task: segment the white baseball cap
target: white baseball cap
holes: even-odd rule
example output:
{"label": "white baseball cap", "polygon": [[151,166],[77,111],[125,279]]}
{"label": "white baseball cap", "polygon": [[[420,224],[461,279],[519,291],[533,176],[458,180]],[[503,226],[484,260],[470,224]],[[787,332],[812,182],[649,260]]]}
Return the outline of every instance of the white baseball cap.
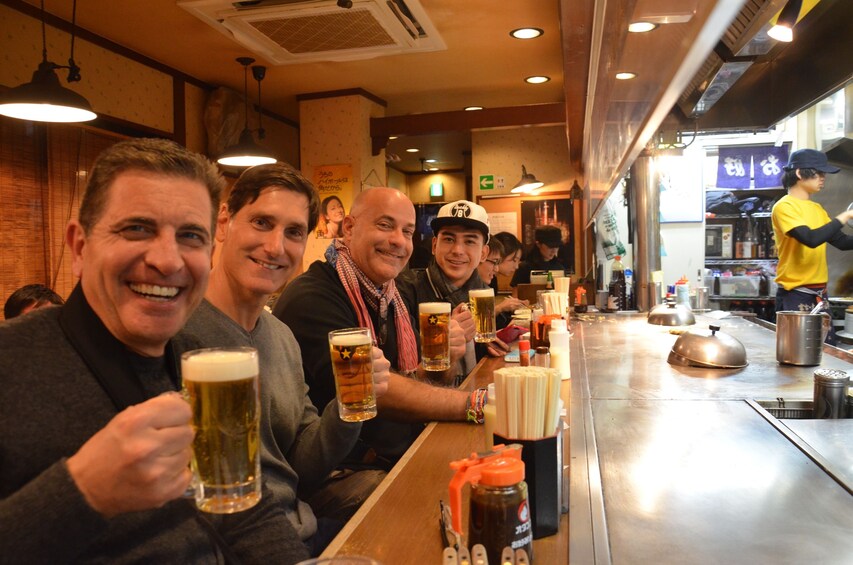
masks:
{"label": "white baseball cap", "polygon": [[443,227],[451,225],[457,225],[477,229],[483,233],[485,242],[489,241],[489,220],[487,212],[482,206],[466,200],[460,200],[441,206],[437,215],[432,221],[430,225],[435,235]]}

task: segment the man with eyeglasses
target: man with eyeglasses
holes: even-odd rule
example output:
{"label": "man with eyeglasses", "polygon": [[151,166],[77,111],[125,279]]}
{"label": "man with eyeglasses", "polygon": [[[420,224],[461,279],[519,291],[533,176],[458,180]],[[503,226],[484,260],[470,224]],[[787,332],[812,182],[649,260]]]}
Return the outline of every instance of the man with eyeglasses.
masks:
{"label": "man with eyeglasses", "polygon": [[[814,149],[802,149],[792,153],[786,166],[782,181],[788,193],[772,207],[772,223],[779,256],[776,280],[778,287],[776,298],[776,311],[810,311],[816,306],[819,296],[824,302],[827,298],[828,270],[826,256],[826,242],[841,250],[853,250],[853,236],[842,232],[843,226],[853,218],[853,210],[843,211],[832,220],[820,204],[810,199],[824,188],[825,175],[838,173],[840,169],[830,165],[825,154]],[[834,335],[831,330],[826,341],[834,344]]]}
{"label": "man with eyeglasses", "polygon": [[478,273],[483,282],[489,287],[498,271],[498,267],[501,261],[502,249],[502,244],[496,240],[490,240],[489,246],[489,252],[487,258],[482,261],[477,268]]}

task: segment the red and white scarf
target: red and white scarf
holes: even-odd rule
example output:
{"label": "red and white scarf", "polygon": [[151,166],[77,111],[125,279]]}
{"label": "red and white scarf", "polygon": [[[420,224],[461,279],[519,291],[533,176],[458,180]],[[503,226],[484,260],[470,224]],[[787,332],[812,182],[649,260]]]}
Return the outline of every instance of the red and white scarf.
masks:
{"label": "red and white scarf", "polygon": [[355,263],[347,246],[340,240],[335,240],[332,245],[334,249],[333,253],[327,252],[326,256],[334,265],[344,288],[356,312],[360,326],[369,328],[372,334],[374,345],[378,345],[378,336],[369,313],[367,304],[377,312],[381,321],[387,320],[389,303],[394,305],[394,321],[396,329],[398,358],[398,370],[407,373],[415,371],[418,365],[417,343],[407,309],[393,279],[378,287],[367,277]]}

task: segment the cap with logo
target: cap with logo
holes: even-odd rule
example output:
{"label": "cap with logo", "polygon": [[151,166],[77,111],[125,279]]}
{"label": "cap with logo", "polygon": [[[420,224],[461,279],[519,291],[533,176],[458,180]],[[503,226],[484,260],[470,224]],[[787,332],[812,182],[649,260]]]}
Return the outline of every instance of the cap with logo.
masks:
{"label": "cap with logo", "polygon": [[789,171],[797,169],[814,169],[821,172],[834,174],[839,172],[840,168],[829,165],[827,157],[824,153],[813,149],[801,149],[791,153],[788,164],[783,168]]}
{"label": "cap with logo", "polygon": [[442,227],[456,225],[476,229],[483,233],[485,241],[488,242],[489,238],[489,220],[487,212],[482,206],[466,200],[460,200],[445,205],[440,208],[436,217],[431,221],[430,225],[435,235]]}

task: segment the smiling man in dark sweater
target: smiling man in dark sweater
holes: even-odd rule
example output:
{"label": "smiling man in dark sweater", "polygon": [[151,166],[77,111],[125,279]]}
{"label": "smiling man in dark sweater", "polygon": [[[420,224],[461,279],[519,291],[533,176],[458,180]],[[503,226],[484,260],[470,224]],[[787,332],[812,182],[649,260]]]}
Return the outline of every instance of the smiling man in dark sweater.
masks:
{"label": "smiling man in dark sweater", "polygon": [[66,234],[74,272],[81,280],[64,306],[39,310],[0,326],[0,486],[0,563],[295,563],[308,555],[273,494],[265,488],[261,502],[250,510],[225,517],[201,514],[183,495],[191,480],[189,465],[193,433],[190,407],[177,392],[180,385],[175,350],[193,347],[172,340],[204,296],[210,266],[212,233],[222,180],[212,163],[172,142],[161,140],[132,140],[113,145],[95,163],[77,220],[70,221]]}

